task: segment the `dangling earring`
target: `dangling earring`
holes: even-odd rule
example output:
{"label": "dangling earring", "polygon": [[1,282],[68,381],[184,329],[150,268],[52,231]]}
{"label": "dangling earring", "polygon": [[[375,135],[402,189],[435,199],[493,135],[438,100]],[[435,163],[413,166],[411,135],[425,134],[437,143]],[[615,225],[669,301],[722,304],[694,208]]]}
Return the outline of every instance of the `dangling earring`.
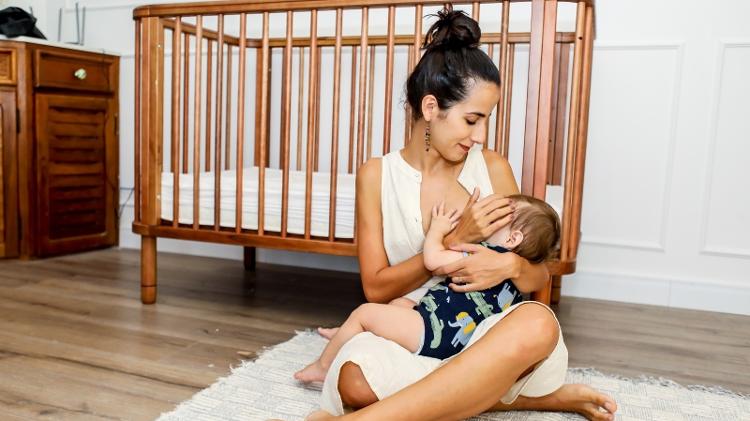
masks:
{"label": "dangling earring", "polygon": [[426,125],[425,137],[424,138],[425,147],[425,151],[429,151],[431,143],[430,142],[430,128],[429,123],[427,127]]}

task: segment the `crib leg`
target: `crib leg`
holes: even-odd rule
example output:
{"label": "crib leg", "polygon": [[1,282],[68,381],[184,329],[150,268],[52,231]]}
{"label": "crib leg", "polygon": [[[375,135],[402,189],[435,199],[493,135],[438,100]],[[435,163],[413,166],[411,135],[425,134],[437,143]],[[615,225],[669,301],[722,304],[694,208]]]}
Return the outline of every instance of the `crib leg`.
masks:
{"label": "crib leg", "polygon": [[156,237],[142,236],[141,241],[141,300],[143,304],[152,304],[156,301],[157,281],[157,270]]}
{"label": "crib leg", "polygon": [[531,298],[532,300],[540,302],[550,306],[551,293],[552,283],[552,277],[550,277],[547,282],[546,286],[540,290],[532,293]]}
{"label": "crib leg", "polygon": [[551,303],[554,305],[558,304],[560,300],[561,290],[561,282],[562,276],[552,276],[552,284]]}
{"label": "crib leg", "polygon": [[245,270],[250,271],[254,271],[256,267],[256,247],[243,247],[244,251],[243,258],[244,266]]}

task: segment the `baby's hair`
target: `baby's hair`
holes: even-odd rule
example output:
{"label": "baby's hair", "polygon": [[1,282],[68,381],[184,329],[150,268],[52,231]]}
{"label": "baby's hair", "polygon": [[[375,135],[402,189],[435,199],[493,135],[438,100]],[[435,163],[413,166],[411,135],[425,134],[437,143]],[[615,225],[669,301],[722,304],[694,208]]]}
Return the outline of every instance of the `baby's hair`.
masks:
{"label": "baby's hair", "polygon": [[510,231],[520,230],[523,234],[523,241],[512,251],[533,263],[540,263],[557,255],[561,224],[557,212],[548,204],[544,201],[528,195],[516,194],[507,197],[522,205],[517,207],[514,213],[514,218],[510,225]]}

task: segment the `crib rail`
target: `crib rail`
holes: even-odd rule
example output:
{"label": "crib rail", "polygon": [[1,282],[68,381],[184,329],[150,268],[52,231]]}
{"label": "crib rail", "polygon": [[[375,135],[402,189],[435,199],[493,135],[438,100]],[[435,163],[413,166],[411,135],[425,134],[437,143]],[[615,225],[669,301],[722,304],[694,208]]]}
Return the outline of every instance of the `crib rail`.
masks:
{"label": "crib rail", "polygon": [[[264,0],[255,2],[221,1],[138,7],[133,14],[136,22],[135,166],[136,200],[134,231],[142,236],[144,255],[155,251],[155,237],[164,237],[344,255],[356,255],[356,218],[349,234],[336,226],[348,216],[340,213],[342,189],[366,159],[400,148],[409,141],[411,115],[393,114],[404,79],[419,60],[421,41],[429,24],[423,15],[436,12],[444,1],[368,0]],[[544,198],[548,184],[563,186],[563,234],[560,261],[551,267],[556,274],[573,272],[578,245],[588,112],[593,29],[593,0],[568,1],[575,9],[575,28],[564,32],[557,28],[558,0],[505,0],[456,3],[454,8],[465,8],[483,27],[482,45],[501,71],[501,98],[486,131],[488,137],[485,145],[510,158],[514,116],[522,122],[520,155],[522,192]],[[511,3],[530,4],[529,28],[511,32]],[[314,194],[324,178],[327,206],[324,234],[314,227],[315,206],[322,206]],[[289,208],[301,188],[291,180],[304,172],[304,205],[299,209]],[[269,206],[279,207],[279,227],[270,226]],[[290,222],[301,213],[305,223],[300,232],[291,232]],[[528,59],[528,74],[517,74],[518,60]],[[248,218],[242,204],[254,206],[256,216]],[[222,208],[235,208],[230,218],[222,218]],[[171,193],[162,196],[162,183],[171,183]],[[525,82],[524,91],[514,92],[514,82]],[[212,215],[208,220],[202,203],[210,203]],[[525,105],[514,107],[514,99],[525,96]],[[375,92],[375,79],[381,80],[384,91]],[[155,274],[143,273],[145,287]],[[201,203],[201,195],[212,189],[212,196]],[[245,174],[249,168],[252,180],[247,187]],[[280,173],[280,183],[267,178]],[[412,17],[406,28],[404,15]],[[187,211],[180,203],[192,203]],[[172,218],[163,217],[167,207]]]}

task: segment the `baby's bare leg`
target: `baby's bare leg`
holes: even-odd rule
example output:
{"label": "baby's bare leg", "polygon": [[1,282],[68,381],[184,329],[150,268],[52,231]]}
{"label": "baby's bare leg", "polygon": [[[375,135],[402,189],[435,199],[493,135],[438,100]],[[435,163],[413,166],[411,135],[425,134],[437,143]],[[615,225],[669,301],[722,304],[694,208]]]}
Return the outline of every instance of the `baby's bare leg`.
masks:
{"label": "baby's bare leg", "polygon": [[[415,302],[406,298],[400,297],[391,301],[391,302],[388,304],[404,308],[411,309],[417,304]],[[339,327],[328,328],[318,327],[317,332],[322,336],[329,340],[339,331]]]}
{"label": "baby's bare leg", "polygon": [[403,297],[399,297],[389,302],[391,303],[388,304],[404,308],[413,309],[413,308],[416,304],[415,302],[409,299]]}
{"label": "baby's bare leg", "polygon": [[359,333],[367,331],[384,338],[394,341],[412,352],[416,352],[421,342],[421,337],[424,330],[424,325],[421,317],[417,311],[389,304],[366,303],[355,309],[329,342],[318,360],[293,375],[297,379],[304,382],[320,381],[324,379],[330,365],[341,348],[347,341]]}

